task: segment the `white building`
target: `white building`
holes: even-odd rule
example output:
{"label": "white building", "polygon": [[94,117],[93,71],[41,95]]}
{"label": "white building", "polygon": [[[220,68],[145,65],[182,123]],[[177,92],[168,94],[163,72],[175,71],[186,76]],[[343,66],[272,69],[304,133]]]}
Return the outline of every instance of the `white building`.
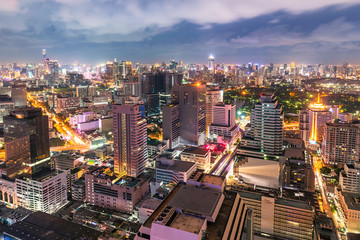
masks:
{"label": "white building", "polygon": [[209,128],[209,137],[213,139],[215,139],[219,136],[234,137],[239,131],[240,130],[235,121],[235,113],[236,115],[235,105],[228,105],[223,103],[219,103],[213,106],[213,120]]}
{"label": "white building", "polygon": [[192,162],[175,160],[173,159],[169,159],[165,157],[161,157],[157,159],[156,164],[156,180],[160,182],[171,183],[187,182],[187,181],[191,175],[196,169],[196,163]]}
{"label": "white building", "polygon": [[15,180],[16,190],[17,199],[18,205],[30,210],[35,211],[40,211],[45,212],[51,214],[58,210],[67,203],[67,175],[66,171],[58,171],[52,170],[43,175],[32,179],[24,178],[23,179],[19,178]]}
{"label": "white building", "polygon": [[356,162],[352,165],[353,164],[345,164],[344,167],[344,172],[341,173],[339,178],[339,182],[341,187],[343,191],[355,193],[359,193],[360,195],[360,162]]}
{"label": "white building", "polygon": [[198,169],[208,170],[210,168],[211,158],[211,152],[201,147],[190,147],[186,149],[180,154],[181,161],[187,161],[195,163],[196,163],[197,170]]}

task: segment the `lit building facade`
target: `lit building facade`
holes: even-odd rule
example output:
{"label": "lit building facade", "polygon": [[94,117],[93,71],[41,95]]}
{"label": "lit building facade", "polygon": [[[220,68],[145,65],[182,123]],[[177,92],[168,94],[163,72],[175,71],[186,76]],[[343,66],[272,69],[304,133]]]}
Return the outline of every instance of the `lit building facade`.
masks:
{"label": "lit building facade", "polygon": [[114,172],[117,174],[125,173],[130,176],[135,177],[139,176],[144,171],[147,160],[147,123],[144,114],[144,105],[132,104],[126,105],[113,105],[113,116],[114,154]]}
{"label": "lit building facade", "polygon": [[218,103],[223,101],[223,91],[218,89],[210,89],[212,90],[207,90],[206,95],[206,130],[209,131],[209,127],[212,122],[213,124],[213,117],[214,111],[213,107]]}

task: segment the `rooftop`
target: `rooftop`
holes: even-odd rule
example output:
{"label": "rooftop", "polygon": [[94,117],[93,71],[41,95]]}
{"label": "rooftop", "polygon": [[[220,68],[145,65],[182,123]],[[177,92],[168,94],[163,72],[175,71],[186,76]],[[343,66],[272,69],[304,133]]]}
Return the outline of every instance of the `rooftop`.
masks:
{"label": "rooftop", "polygon": [[347,192],[343,192],[340,194],[342,194],[345,200],[346,204],[348,208],[349,209],[357,211],[360,211],[360,194],[353,193]]}
{"label": "rooftop", "polygon": [[193,154],[202,155],[206,155],[208,152],[209,151],[201,147],[189,147],[187,148],[182,152],[184,153]]}
{"label": "rooftop", "polygon": [[170,227],[174,228],[188,232],[192,233],[199,234],[201,229],[204,224],[205,221],[207,221],[203,218],[199,218],[192,216],[184,214],[177,214],[175,218],[170,225]]}
{"label": "rooftop", "polygon": [[167,170],[182,172],[186,172],[190,169],[196,164],[192,162],[191,162],[176,160],[174,160],[172,165],[165,164],[161,164],[156,168]]}
{"label": "rooftop", "polygon": [[185,211],[205,216],[212,216],[214,212],[216,207],[221,199],[222,193],[214,191],[210,189],[206,188],[200,188],[189,186],[183,186],[177,193],[170,201],[168,205],[169,205],[178,209],[181,209]]}

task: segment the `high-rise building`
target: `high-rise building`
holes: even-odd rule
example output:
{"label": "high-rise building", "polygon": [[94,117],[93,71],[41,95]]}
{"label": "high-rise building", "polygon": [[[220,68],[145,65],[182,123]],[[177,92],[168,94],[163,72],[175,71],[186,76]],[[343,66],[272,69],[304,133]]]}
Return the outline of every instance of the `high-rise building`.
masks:
{"label": "high-rise building", "polygon": [[19,80],[20,81],[14,81],[12,85],[11,92],[12,101],[14,102],[16,108],[17,107],[23,107],[27,105],[27,95],[26,84],[23,82]]}
{"label": "high-rise building", "polygon": [[27,108],[21,108],[14,111],[8,116],[4,116],[4,134],[6,158],[6,170],[8,177],[13,178],[22,175],[29,177],[42,170],[48,168],[50,157],[48,117],[43,115],[40,108],[35,108],[29,107]]}
{"label": "high-rise building", "polygon": [[[206,101],[205,103],[206,90],[205,86],[200,84],[186,84],[184,85],[174,85],[171,91],[171,104],[178,105],[180,124],[180,143],[187,145],[193,145],[197,146],[205,144],[206,116]],[[172,126],[171,128],[169,127],[163,129],[165,136],[169,136],[172,134],[168,131],[175,131],[174,129],[177,125],[173,125],[170,121],[174,122],[174,118],[164,118],[166,126]]]}
{"label": "high-rise building", "polygon": [[113,105],[113,119],[114,127],[113,125],[114,143],[114,170],[116,174],[121,174],[125,172],[130,176],[135,177],[139,176],[144,171],[147,160],[147,123],[144,114],[144,105],[136,104],[128,104],[126,105]]}
{"label": "high-rise building", "polygon": [[[255,152],[259,152],[257,156],[263,155],[274,156],[278,156],[282,155],[283,141],[283,117],[282,108],[275,99],[273,95],[267,94],[262,94],[259,101],[251,111],[250,127],[244,138],[242,139],[241,143],[240,154],[245,153],[241,151],[245,149],[247,153]],[[249,149],[251,151],[247,151]]]}
{"label": "high-rise building", "polygon": [[214,71],[215,65],[214,60],[214,56],[212,55],[210,55],[208,61],[208,68],[212,73]]}
{"label": "high-rise building", "polygon": [[179,109],[179,105],[175,104],[171,104],[166,106],[165,105],[162,109],[163,115],[163,127],[162,125],[163,131],[163,138],[166,142],[167,139],[169,142],[169,147],[172,149],[176,147],[180,144],[180,122]]}
{"label": "high-rise building", "polygon": [[320,96],[318,96],[317,102],[310,105],[307,110],[301,110],[299,114],[299,134],[301,139],[305,142],[306,146],[312,145],[316,145],[323,140],[324,132],[324,127],[325,123],[330,122],[333,118],[333,113],[331,112],[329,107],[322,104],[320,100]]}
{"label": "high-rise building", "polygon": [[206,95],[206,130],[208,133],[210,124],[213,123],[213,106],[217,104],[218,103],[223,101],[223,91],[218,89],[213,89],[211,90],[207,90]]}
{"label": "high-rise building", "polygon": [[239,131],[240,130],[238,126],[236,125],[235,120],[235,110],[236,106],[234,105],[230,105],[222,103],[217,103],[213,108],[213,119],[212,123],[209,128],[209,134],[210,138],[216,138],[219,136],[230,137],[230,138],[235,136]]}
{"label": "high-rise building", "polygon": [[360,148],[360,126],[356,124],[340,123],[325,123],[324,127],[324,131],[323,148],[322,153],[325,163],[330,164],[334,164],[342,166],[345,164],[352,164],[359,160]]}

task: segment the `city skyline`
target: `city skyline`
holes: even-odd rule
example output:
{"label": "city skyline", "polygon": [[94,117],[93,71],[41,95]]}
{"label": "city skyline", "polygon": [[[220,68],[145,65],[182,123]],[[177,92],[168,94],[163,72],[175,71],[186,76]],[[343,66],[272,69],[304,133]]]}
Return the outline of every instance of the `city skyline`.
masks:
{"label": "city skyline", "polygon": [[340,64],[345,61],[359,65],[360,41],[360,32],[357,27],[360,20],[356,13],[360,10],[360,4],[353,0],[342,1],[336,0],[315,3],[304,1],[300,4],[287,1],[278,1],[271,4],[256,4],[244,2],[240,4],[236,1],[230,0],[220,2],[188,1],[174,3],[157,1],[149,3],[134,1],[117,3],[113,1],[95,2],[90,0],[72,1],[26,1],[12,0],[2,3],[0,9],[0,17],[3,23],[0,27],[1,34],[0,63],[17,62],[38,62],[41,49],[46,47],[52,59],[57,59],[61,62],[70,63],[77,61],[86,63],[97,64],[116,58],[145,63],[167,62],[173,59],[189,62],[206,63],[208,55],[213,54],[217,62],[233,64],[239,63],[256,62],[260,64],[293,62],[311,64],[315,63]]}

